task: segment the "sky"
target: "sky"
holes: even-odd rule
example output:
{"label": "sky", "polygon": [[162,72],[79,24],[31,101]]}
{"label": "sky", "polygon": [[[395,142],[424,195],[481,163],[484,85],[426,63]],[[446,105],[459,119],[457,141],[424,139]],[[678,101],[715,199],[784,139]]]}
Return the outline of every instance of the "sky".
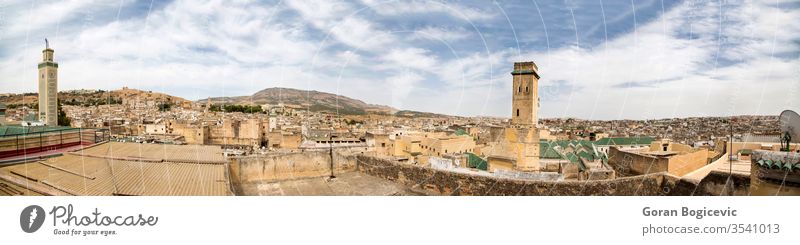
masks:
{"label": "sky", "polygon": [[621,0],[558,1],[554,0],[487,1],[380,0],[184,1],[98,1],[68,0],[62,1],[0,0],[0,93],[37,92],[37,67],[47,37],[59,64],[59,90],[84,89],[114,90],[124,86],[166,93],[194,100],[211,97],[248,95],[272,86],[329,92],[395,108],[466,116],[489,116],[510,117],[513,62],[534,60],[540,69],[540,118],[568,117],[606,120],[741,115],[777,115],[783,110],[800,108],[800,0],[720,1]]}

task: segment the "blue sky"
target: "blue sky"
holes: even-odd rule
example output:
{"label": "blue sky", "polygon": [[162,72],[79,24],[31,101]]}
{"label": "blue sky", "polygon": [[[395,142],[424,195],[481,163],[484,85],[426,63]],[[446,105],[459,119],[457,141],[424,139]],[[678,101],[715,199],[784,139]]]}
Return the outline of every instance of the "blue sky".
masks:
{"label": "blue sky", "polygon": [[534,60],[540,67],[541,116],[598,119],[632,119],[751,114],[777,114],[782,110],[800,107],[800,1],[671,1],[653,0],[555,1],[533,0],[511,1],[383,1],[379,0],[327,1],[34,1],[0,0],[0,93],[36,91],[36,67],[47,36],[56,52],[56,59],[60,64],[59,90],[89,88],[110,90],[125,86],[168,93],[189,99],[245,95],[270,87],[288,87],[337,93],[370,103],[389,105],[396,108],[460,115],[510,116],[512,62]]}

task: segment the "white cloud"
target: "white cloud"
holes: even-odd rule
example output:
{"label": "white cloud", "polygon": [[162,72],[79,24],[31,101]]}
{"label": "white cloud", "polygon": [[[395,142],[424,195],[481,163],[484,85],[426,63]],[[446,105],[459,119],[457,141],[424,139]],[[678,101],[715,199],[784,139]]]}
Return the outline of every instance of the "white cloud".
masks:
{"label": "white cloud", "polygon": [[[86,28],[79,32],[64,34],[55,41],[56,59],[61,65],[60,88],[108,88],[109,84],[123,85],[138,84],[144,86],[157,86],[166,83],[171,86],[189,86],[198,85],[217,86],[221,83],[230,83],[234,86],[249,74],[261,74],[253,79],[262,81],[271,80],[284,75],[279,71],[297,67],[298,73],[302,74],[300,67],[308,63],[316,50],[317,43],[308,39],[299,27],[286,24],[272,16],[283,9],[279,7],[246,2],[194,1],[174,1],[160,10],[151,12],[148,18],[135,18],[122,21],[114,21]],[[17,82],[35,80],[36,71],[29,66],[39,62],[42,45],[26,45],[24,49],[16,50],[6,59],[1,61],[0,73],[4,84],[8,83],[12,91],[35,91],[35,83]]]}
{"label": "white cloud", "polygon": [[338,41],[355,48],[375,51],[396,41],[396,37],[390,32],[382,30],[376,24],[365,19],[359,16],[363,12],[342,1],[329,1],[325,0],[315,1],[292,0],[287,2],[290,7],[298,12],[304,19],[323,32],[330,35]]}
{"label": "white cloud", "polygon": [[30,30],[36,30],[55,25],[61,22],[65,22],[78,17],[77,12],[90,8],[94,8],[103,7],[107,8],[120,6],[118,1],[67,0],[59,3],[51,3],[36,1],[21,1],[15,4],[11,2],[17,8],[24,8],[24,11],[16,11],[9,13],[10,17],[10,27],[8,27],[8,33],[24,33]]}
{"label": "white cloud", "polygon": [[422,71],[435,71],[438,67],[438,59],[427,50],[418,48],[408,48],[404,49],[393,49],[383,56],[382,60],[389,62],[381,65],[382,68],[389,69],[399,69],[411,68]]}
{"label": "white cloud", "polygon": [[414,35],[412,37],[413,40],[430,40],[435,41],[442,42],[446,45],[450,46],[452,42],[458,41],[469,37],[471,33],[462,28],[453,28],[441,27],[427,26],[427,27],[418,29],[414,31]]}
{"label": "white cloud", "polygon": [[382,15],[396,16],[411,13],[415,14],[432,13],[444,13],[456,18],[469,21],[479,21],[489,19],[494,17],[494,14],[485,12],[478,9],[463,6],[453,2],[426,0],[386,1],[378,0],[362,0],[363,3]]}
{"label": "white cloud", "polygon": [[[778,102],[765,95],[776,95],[790,87],[799,85],[792,68],[800,65],[797,59],[784,60],[773,56],[773,48],[786,52],[799,52],[796,22],[778,27],[777,23],[790,19],[800,19],[798,10],[781,10],[767,3],[748,2],[741,5],[724,5],[728,22],[720,24],[719,7],[716,2],[687,2],[678,6],[651,22],[639,26],[635,31],[591,48],[571,46],[545,52],[528,53],[523,57],[533,57],[539,65],[542,78],[540,87],[562,82],[582,88],[579,93],[563,96],[557,101],[546,101],[542,104],[543,116],[558,117],[572,115],[585,118],[647,118],[698,115],[763,114],[777,114],[788,103]],[[728,66],[718,63],[717,56],[733,58],[744,63]]]}
{"label": "white cloud", "polygon": [[[60,25],[61,33],[50,39],[56,50],[56,60],[61,64],[60,89],[96,88],[113,89],[125,86],[164,91],[191,99],[248,94],[264,88],[277,86],[335,92],[371,103],[392,105],[398,108],[466,115],[508,116],[510,112],[511,82],[510,70],[514,61],[533,60],[539,65],[541,76],[542,115],[608,119],[739,114],[776,114],[776,110],[800,106],[799,58],[785,55],[799,53],[800,13],[797,8],[776,8],[773,2],[744,1],[740,4],[727,3],[721,8],[714,1],[684,2],[648,23],[638,23],[634,31],[595,46],[567,46],[550,50],[517,52],[515,43],[504,43],[503,38],[487,36],[487,47],[461,26],[409,20],[408,15],[443,15],[495,28],[506,19],[493,20],[494,14],[456,4],[433,1],[364,1],[364,5],[341,1],[285,1],[281,5],[246,1],[194,1],[178,0],[154,9],[148,18],[137,16],[117,21],[113,18],[77,23],[86,13],[116,12],[120,2],[114,1],[88,4],[82,1],[66,1],[67,6],[48,20],[25,20],[31,2],[21,1],[4,10],[3,22],[11,24],[0,30],[0,81],[3,92],[36,92],[36,70],[31,66],[41,60],[41,37],[49,35]],[[450,49],[443,44],[460,43],[459,49]],[[45,5],[36,3],[34,11],[44,11]],[[131,1],[123,1],[123,11],[129,10]],[[724,15],[720,25],[719,12]]]}
{"label": "white cloud", "polygon": [[395,108],[406,108],[405,103],[412,99],[408,96],[416,86],[416,84],[425,79],[420,75],[414,72],[408,70],[404,70],[399,74],[386,78],[386,83],[390,86],[391,96],[391,106]]}

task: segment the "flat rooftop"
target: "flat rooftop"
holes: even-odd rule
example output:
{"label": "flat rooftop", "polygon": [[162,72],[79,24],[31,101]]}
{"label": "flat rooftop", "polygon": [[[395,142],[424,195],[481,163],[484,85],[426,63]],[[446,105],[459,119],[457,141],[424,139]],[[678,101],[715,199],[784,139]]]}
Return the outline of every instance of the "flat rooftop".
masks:
{"label": "flat rooftop", "polygon": [[745,161],[739,160],[735,160],[731,163],[727,161],[721,162],[715,166],[712,172],[718,172],[726,174],[730,173],[742,175],[747,176],[751,176],[751,163],[749,160]]}
{"label": "flat rooftop", "polygon": [[373,176],[358,172],[344,172],[346,173],[337,174],[335,180],[329,180],[328,177],[318,177],[288,180],[271,182],[253,182],[241,184],[243,195],[254,196],[363,196],[420,195],[424,195],[420,193],[411,191],[406,187],[401,184]]}
{"label": "flat rooftop", "polygon": [[231,195],[226,162],[219,146],[201,146],[159,145],[131,143],[110,142],[67,153],[62,156],[0,168],[0,195],[148,195],[152,196],[167,195]]}

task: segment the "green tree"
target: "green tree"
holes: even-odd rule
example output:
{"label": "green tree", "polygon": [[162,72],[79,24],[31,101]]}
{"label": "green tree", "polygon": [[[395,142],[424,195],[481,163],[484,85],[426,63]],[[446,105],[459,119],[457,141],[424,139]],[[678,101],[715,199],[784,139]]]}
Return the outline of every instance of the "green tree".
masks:
{"label": "green tree", "polygon": [[171,104],[165,103],[161,103],[163,104],[159,104],[159,111],[167,111],[171,110]]}
{"label": "green tree", "polygon": [[59,126],[71,126],[71,120],[67,117],[65,112],[62,109],[61,103],[60,100],[57,100],[57,122]]}

